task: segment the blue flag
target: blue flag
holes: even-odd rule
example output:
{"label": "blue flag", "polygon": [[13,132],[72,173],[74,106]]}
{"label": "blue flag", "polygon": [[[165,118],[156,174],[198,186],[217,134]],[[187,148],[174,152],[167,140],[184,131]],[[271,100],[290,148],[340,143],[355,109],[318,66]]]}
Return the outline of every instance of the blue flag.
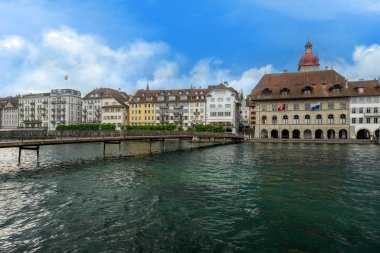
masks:
{"label": "blue flag", "polygon": [[311,110],[314,111],[321,109],[321,103],[319,102],[320,103],[312,104],[311,106]]}

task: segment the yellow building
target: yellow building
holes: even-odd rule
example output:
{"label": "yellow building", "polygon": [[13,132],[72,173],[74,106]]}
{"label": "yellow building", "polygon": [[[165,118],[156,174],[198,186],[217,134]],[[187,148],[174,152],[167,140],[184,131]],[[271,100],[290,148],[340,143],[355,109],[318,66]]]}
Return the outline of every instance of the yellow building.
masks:
{"label": "yellow building", "polygon": [[155,125],[156,119],[156,97],[154,92],[147,90],[139,90],[130,98],[129,105],[129,125]]}

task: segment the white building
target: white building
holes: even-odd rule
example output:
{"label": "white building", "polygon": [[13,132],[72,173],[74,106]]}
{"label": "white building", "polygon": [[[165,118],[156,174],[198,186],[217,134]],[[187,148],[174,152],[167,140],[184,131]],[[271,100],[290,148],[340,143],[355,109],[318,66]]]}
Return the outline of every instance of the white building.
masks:
{"label": "white building", "polygon": [[54,130],[59,124],[63,124],[67,125],[72,124],[77,124],[81,122],[81,96],[79,91],[68,89],[54,89],[49,93],[27,94],[21,96],[19,100],[19,116],[18,120],[19,122],[18,126],[21,128],[45,128],[49,130]]}
{"label": "white building", "polygon": [[70,89],[52,89],[49,100],[50,100],[50,114],[49,129],[54,129],[61,124],[65,125],[80,124],[81,122],[81,113],[82,109],[81,102],[81,93],[78,91]]}
{"label": "white building", "polygon": [[351,97],[350,104],[350,137],[360,139],[371,139],[375,137],[379,138],[380,120],[380,86],[379,81],[375,80],[371,80],[369,81],[363,81],[349,82],[350,93]]}
{"label": "white building", "polygon": [[19,128],[42,128],[49,129],[50,113],[50,104],[49,100],[50,96],[50,93],[37,93],[33,94],[26,94],[21,96],[19,100],[19,115],[18,119],[20,124],[18,124]]}
{"label": "white building", "polygon": [[0,109],[2,109],[1,118],[1,128],[4,129],[16,129],[18,126],[18,101],[19,97],[10,97],[5,100],[4,106]]}
{"label": "white building", "polygon": [[238,92],[230,86],[226,83],[213,86],[208,86],[209,91],[206,95],[206,124],[223,124],[227,131],[232,131],[230,132],[236,133],[239,126],[239,113],[240,115],[239,107],[240,103],[239,102]]}
{"label": "white building", "polygon": [[243,128],[249,128],[250,114],[250,107],[248,105],[248,100],[243,100],[242,102],[241,100],[240,115],[240,127]]}

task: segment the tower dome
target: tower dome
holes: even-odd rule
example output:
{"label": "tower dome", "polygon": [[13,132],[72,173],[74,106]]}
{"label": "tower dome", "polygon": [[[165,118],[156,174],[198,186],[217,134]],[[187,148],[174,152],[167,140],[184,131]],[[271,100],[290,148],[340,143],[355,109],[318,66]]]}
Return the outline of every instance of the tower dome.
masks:
{"label": "tower dome", "polygon": [[312,54],[312,43],[308,40],[306,44],[305,45],[305,53],[301,58],[299,61],[298,66],[298,71],[302,72],[307,71],[312,71],[319,70],[319,65],[320,67],[318,56]]}

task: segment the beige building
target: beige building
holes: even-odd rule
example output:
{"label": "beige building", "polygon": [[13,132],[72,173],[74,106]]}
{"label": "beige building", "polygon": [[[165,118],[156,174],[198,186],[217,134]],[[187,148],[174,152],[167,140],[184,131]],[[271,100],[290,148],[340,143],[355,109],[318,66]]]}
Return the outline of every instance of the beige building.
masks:
{"label": "beige building", "polygon": [[107,88],[97,88],[92,91],[85,96],[82,100],[82,123],[92,123],[113,124],[119,129],[123,125],[128,125],[128,104],[129,96],[125,93],[118,90]]}
{"label": "beige building", "polygon": [[346,139],[350,137],[350,128],[349,107],[350,97],[347,80],[334,70],[319,70],[319,59],[312,54],[312,44],[308,41],[305,46],[305,53],[299,62],[298,67],[299,72],[269,74],[265,74],[253,90],[251,96],[251,105],[254,109],[251,120],[254,124],[255,132],[255,138],[273,138],[296,139]]}

